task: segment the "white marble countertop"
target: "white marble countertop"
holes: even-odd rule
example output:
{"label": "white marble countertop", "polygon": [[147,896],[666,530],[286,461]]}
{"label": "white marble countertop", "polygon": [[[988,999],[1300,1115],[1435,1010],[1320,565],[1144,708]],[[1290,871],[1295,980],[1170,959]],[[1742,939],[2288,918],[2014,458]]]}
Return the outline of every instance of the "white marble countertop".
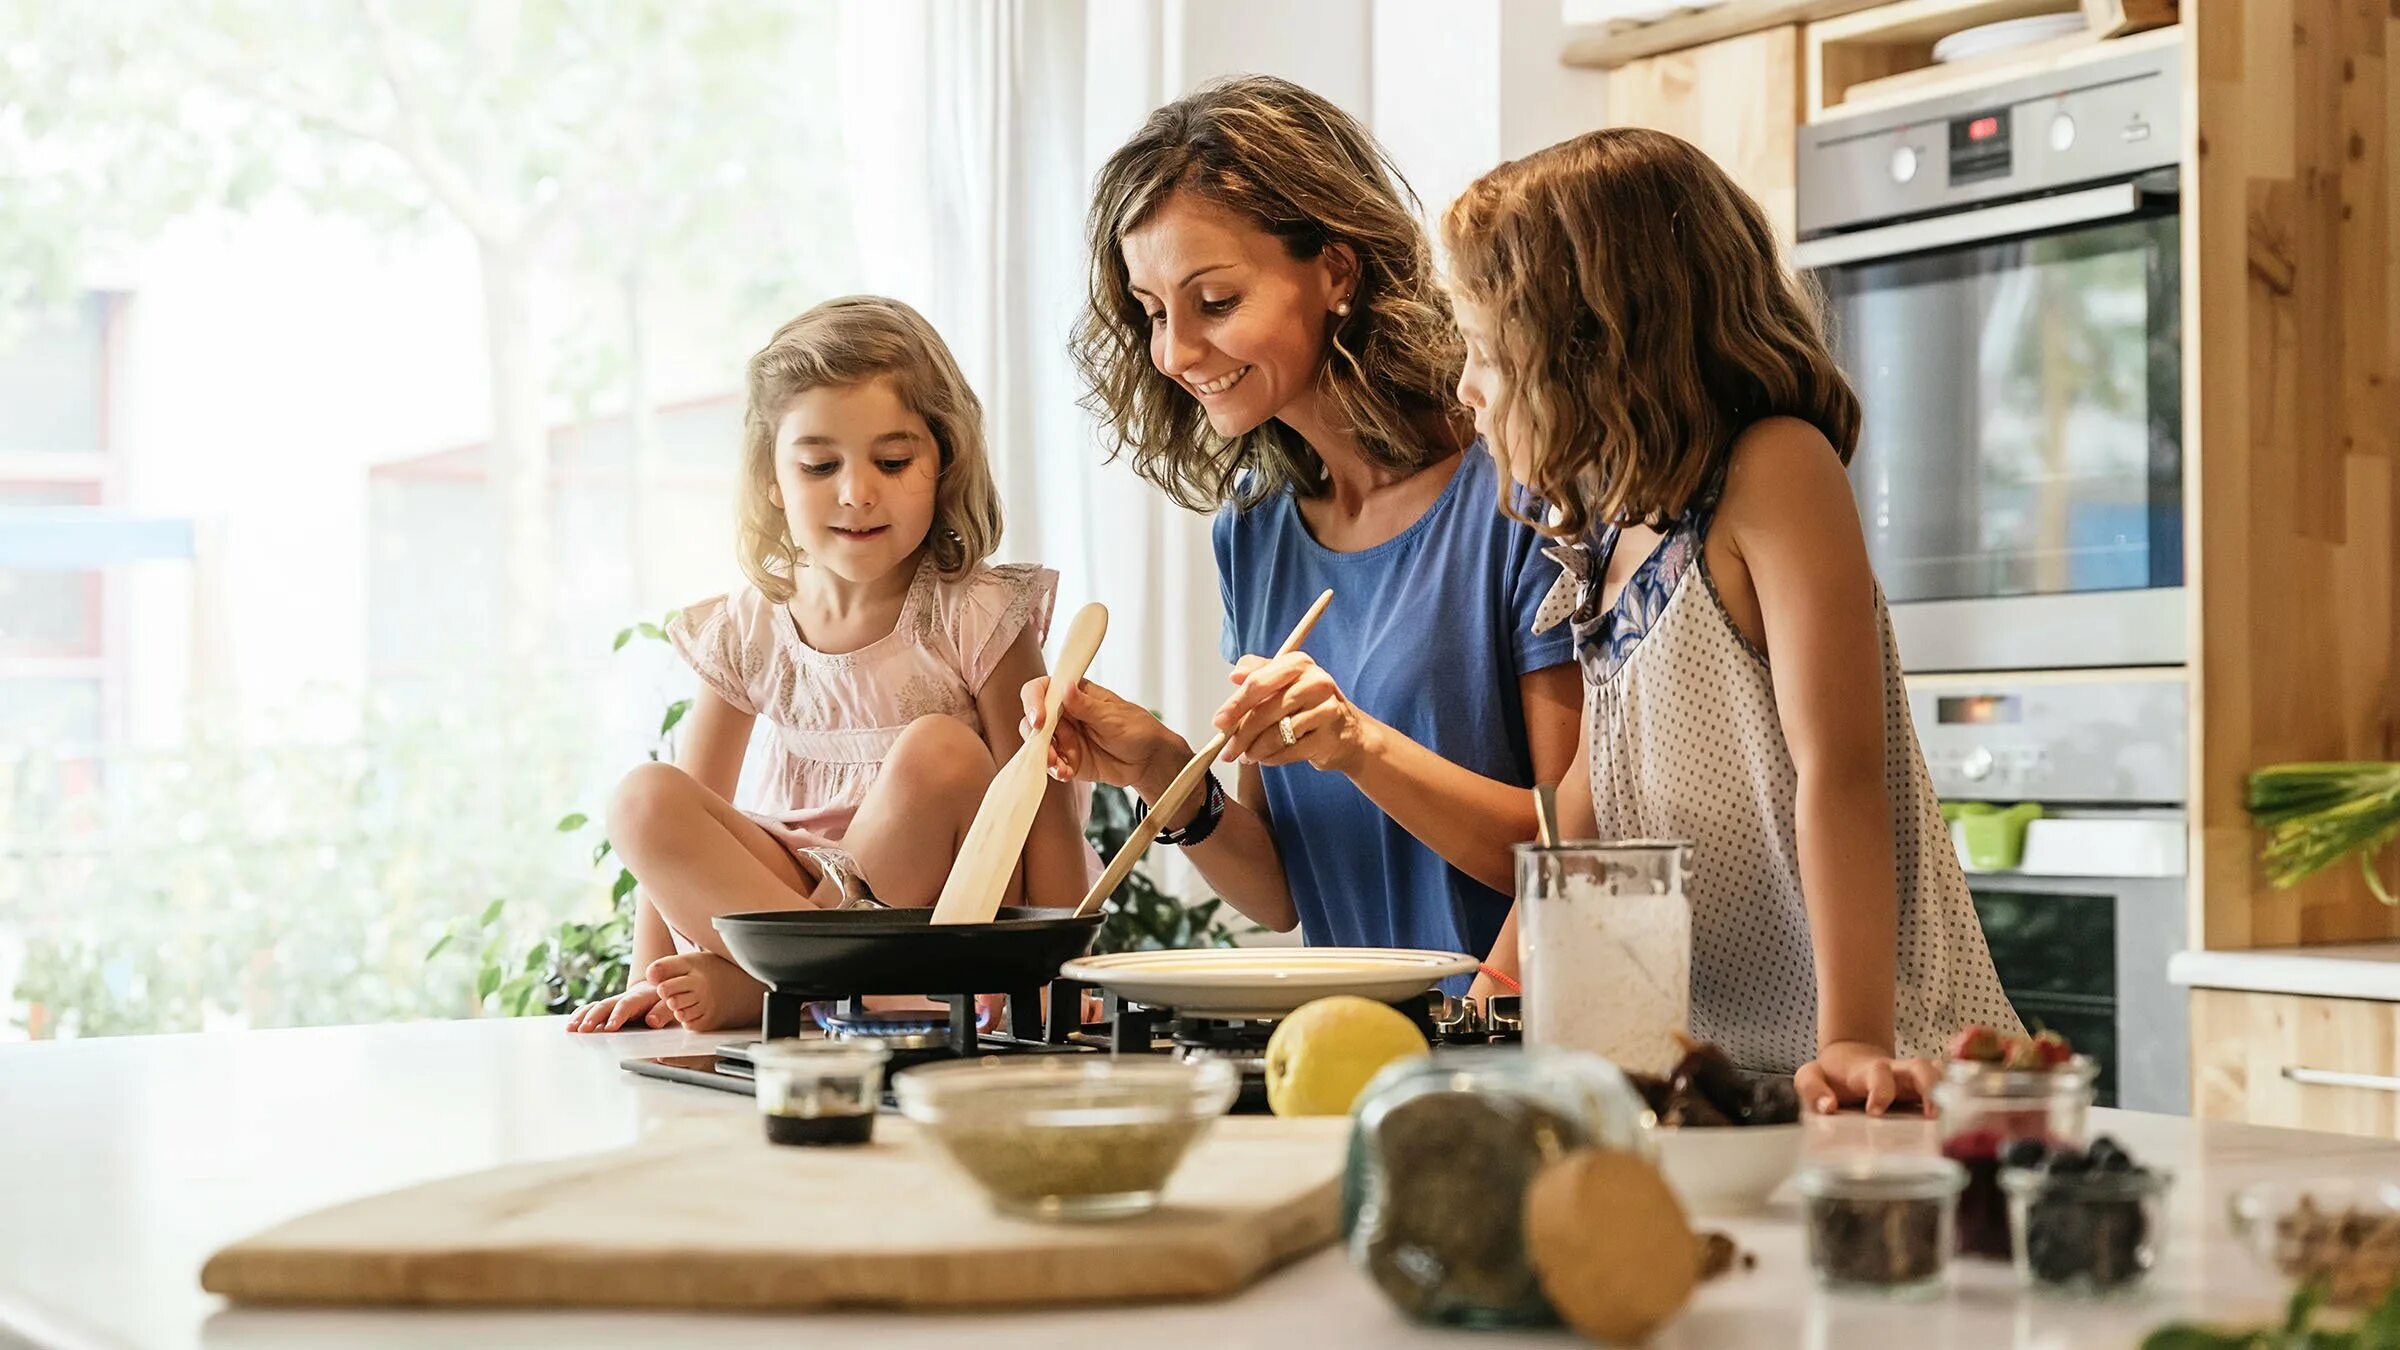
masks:
{"label": "white marble countertop", "polygon": [[[197,1288],[197,1269],[216,1247],[308,1210],[440,1176],[621,1146],[668,1117],[754,1109],[747,1098],[633,1077],[616,1067],[624,1056],[697,1050],[719,1039],[666,1032],[570,1038],[555,1018],[138,1038],[0,1047],[0,1344],[186,1347],[457,1345],[574,1346],[635,1343],[956,1345],[1041,1347],[1108,1344],[1352,1346],[1561,1344],[1564,1335],[1461,1334],[1405,1325],[1337,1252],[1320,1252],[1223,1303],[958,1315],[859,1313],[804,1318],[619,1312],[292,1311],[231,1308]],[[2146,1291],[2126,1300],[2087,1305],[2018,1295],[2006,1267],[1969,1262],[1946,1296],[1907,1305],[1817,1292],[1809,1282],[1791,1209],[1724,1224],[1759,1261],[1704,1288],[1658,1346],[1859,1345],[2061,1347],[2127,1343],[2169,1316],[2265,1318],[2278,1313],[2285,1290],[2232,1241],[2221,1218],[2229,1191],[2257,1177],[2380,1172],[2400,1179],[2400,1143],[2104,1110],[2094,1120],[2147,1162],[2176,1172],[2167,1250]],[[1810,1148],[1930,1149],[1928,1121],[1813,1120]]]}
{"label": "white marble countertop", "polygon": [[2248,950],[2183,951],[2170,960],[2169,975],[2174,984],[2192,987],[2400,1002],[2400,943],[2366,943]]}

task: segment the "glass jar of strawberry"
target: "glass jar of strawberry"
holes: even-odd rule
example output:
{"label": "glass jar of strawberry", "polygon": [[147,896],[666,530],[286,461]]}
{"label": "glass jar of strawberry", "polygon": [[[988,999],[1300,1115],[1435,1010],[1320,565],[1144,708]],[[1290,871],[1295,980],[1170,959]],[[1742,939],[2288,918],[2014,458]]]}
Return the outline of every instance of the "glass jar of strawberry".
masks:
{"label": "glass jar of strawberry", "polygon": [[1998,1181],[2003,1155],[2016,1140],[2033,1140],[2050,1149],[2079,1148],[2085,1143],[2098,1066],[2087,1056],[2077,1055],[2063,1036],[2049,1030],[2032,1037],[2003,1036],[1986,1027],[1969,1027],[1952,1040],[1943,1078],[1934,1088],[1942,1153],[1967,1169],[1967,1184],[1958,1201],[1955,1235],[1961,1254],[2007,1260],[2012,1250],[2007,1203]]}

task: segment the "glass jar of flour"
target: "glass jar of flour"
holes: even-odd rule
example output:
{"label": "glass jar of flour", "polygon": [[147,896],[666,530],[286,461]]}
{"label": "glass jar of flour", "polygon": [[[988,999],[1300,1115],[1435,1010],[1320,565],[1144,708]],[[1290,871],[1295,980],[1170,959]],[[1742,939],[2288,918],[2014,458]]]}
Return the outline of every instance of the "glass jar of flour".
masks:
{"label": "glass jar of flour", "polygon": [[1691,917],[1683,886],[1693,850],[1684,842],[1638,840],[1609,843],[1525,844],[1517,846],[1517,905],[1526,1043],[1592,1052],[1630,1071],[1665,1076],[1684,1053],[1676,1038],[1689,1021]]}

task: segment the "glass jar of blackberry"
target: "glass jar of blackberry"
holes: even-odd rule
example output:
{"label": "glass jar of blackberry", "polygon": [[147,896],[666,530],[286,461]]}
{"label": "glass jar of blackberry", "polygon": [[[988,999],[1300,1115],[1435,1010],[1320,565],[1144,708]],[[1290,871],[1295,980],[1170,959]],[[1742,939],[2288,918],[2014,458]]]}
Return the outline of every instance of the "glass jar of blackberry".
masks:
{"label": "glass jar of blackberry", "polygon": [[1999,1183],[2003,1152],[2019,1141],[2031,1141],[2047,1149],[2082,1146],[2098,1068],[2089,1057],[2075,1054],[2065,1039],[2050,1031],[2034,1037],[2002,1037],[1986,1028],[1971,1027],[1954,1039],[1942,1079],[1933,1089],[1942,1153],[1965,1168],[1967,1180],[1959,1199],[1956,1233],[1960,1253],[2003,1261],[2011,1258],[2009,1211]]}
{"label": "glass jar of blackberry", "polygon": [[2155,1264],[2164,1230],[2160,1216],[2171,1173],[2139,1165],[2113,1140],[2102,1135],[2086,1149],[2036,1149],[2024,1141],[2012,1147],[2000,1179],[2010,1210],[2014,1263],[2020,1282],[2028,1287],[2071,1293],[2102,1294],[2133,1288]]}

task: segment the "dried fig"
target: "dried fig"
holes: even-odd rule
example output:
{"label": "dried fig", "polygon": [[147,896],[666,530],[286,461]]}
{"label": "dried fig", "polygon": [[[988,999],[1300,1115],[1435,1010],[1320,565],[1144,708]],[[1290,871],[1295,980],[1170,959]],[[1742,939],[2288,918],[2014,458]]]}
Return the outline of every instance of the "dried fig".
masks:
{"label": "dried fig", "polygon": [[1686,1053],[1672,1071],[1671,1084],[1676,1090],[1689,1089],[1704,1098],[1726,1121],[1737,1121],[1745,1114],[1750,1100],[1750,1088],[1740,1071],[1724,1053],[1715,1046],[1678,1035]]}
{"label": "dried fig", "polygon": [[1779,1125],[1795,1123],[1800,1117],[1800,1104],[1793,1078],[1776,1074],[1753,1081],[1750,1108],[1742,1123],[1753,1125]]}
{"label": "dried fig", "polygon": [[1653,1163],[1623,1150],[1596,1148],[1577,1151],[1542,1169],[1527,1193],[1525,1215],[1527,1252],[1545,1294],[1567,1323],[1584,1336],[1610,1344],[1639,1344],[1683,1309],[1696,1283],[1702,1254],[1680,1203]]}
{"label": "dried fig", "polygon": [[1706,1097],[1689,1084],[1679,1082],[1670,1092],[1665,1108],[1659,1115],[1661,1123],[1681,1127],[1722,1127],[1734,1124],[1733,1120],[1721,1111]]}
{"label": "dried fig", "polygon": [[1668,1079],[1654,1075],[1629,1071],[1626,1075],[1629,1081],[1641,1095],[1649,1109],[1663,1120],[1668,1110],[1671,1093],[1671,1085]]}

